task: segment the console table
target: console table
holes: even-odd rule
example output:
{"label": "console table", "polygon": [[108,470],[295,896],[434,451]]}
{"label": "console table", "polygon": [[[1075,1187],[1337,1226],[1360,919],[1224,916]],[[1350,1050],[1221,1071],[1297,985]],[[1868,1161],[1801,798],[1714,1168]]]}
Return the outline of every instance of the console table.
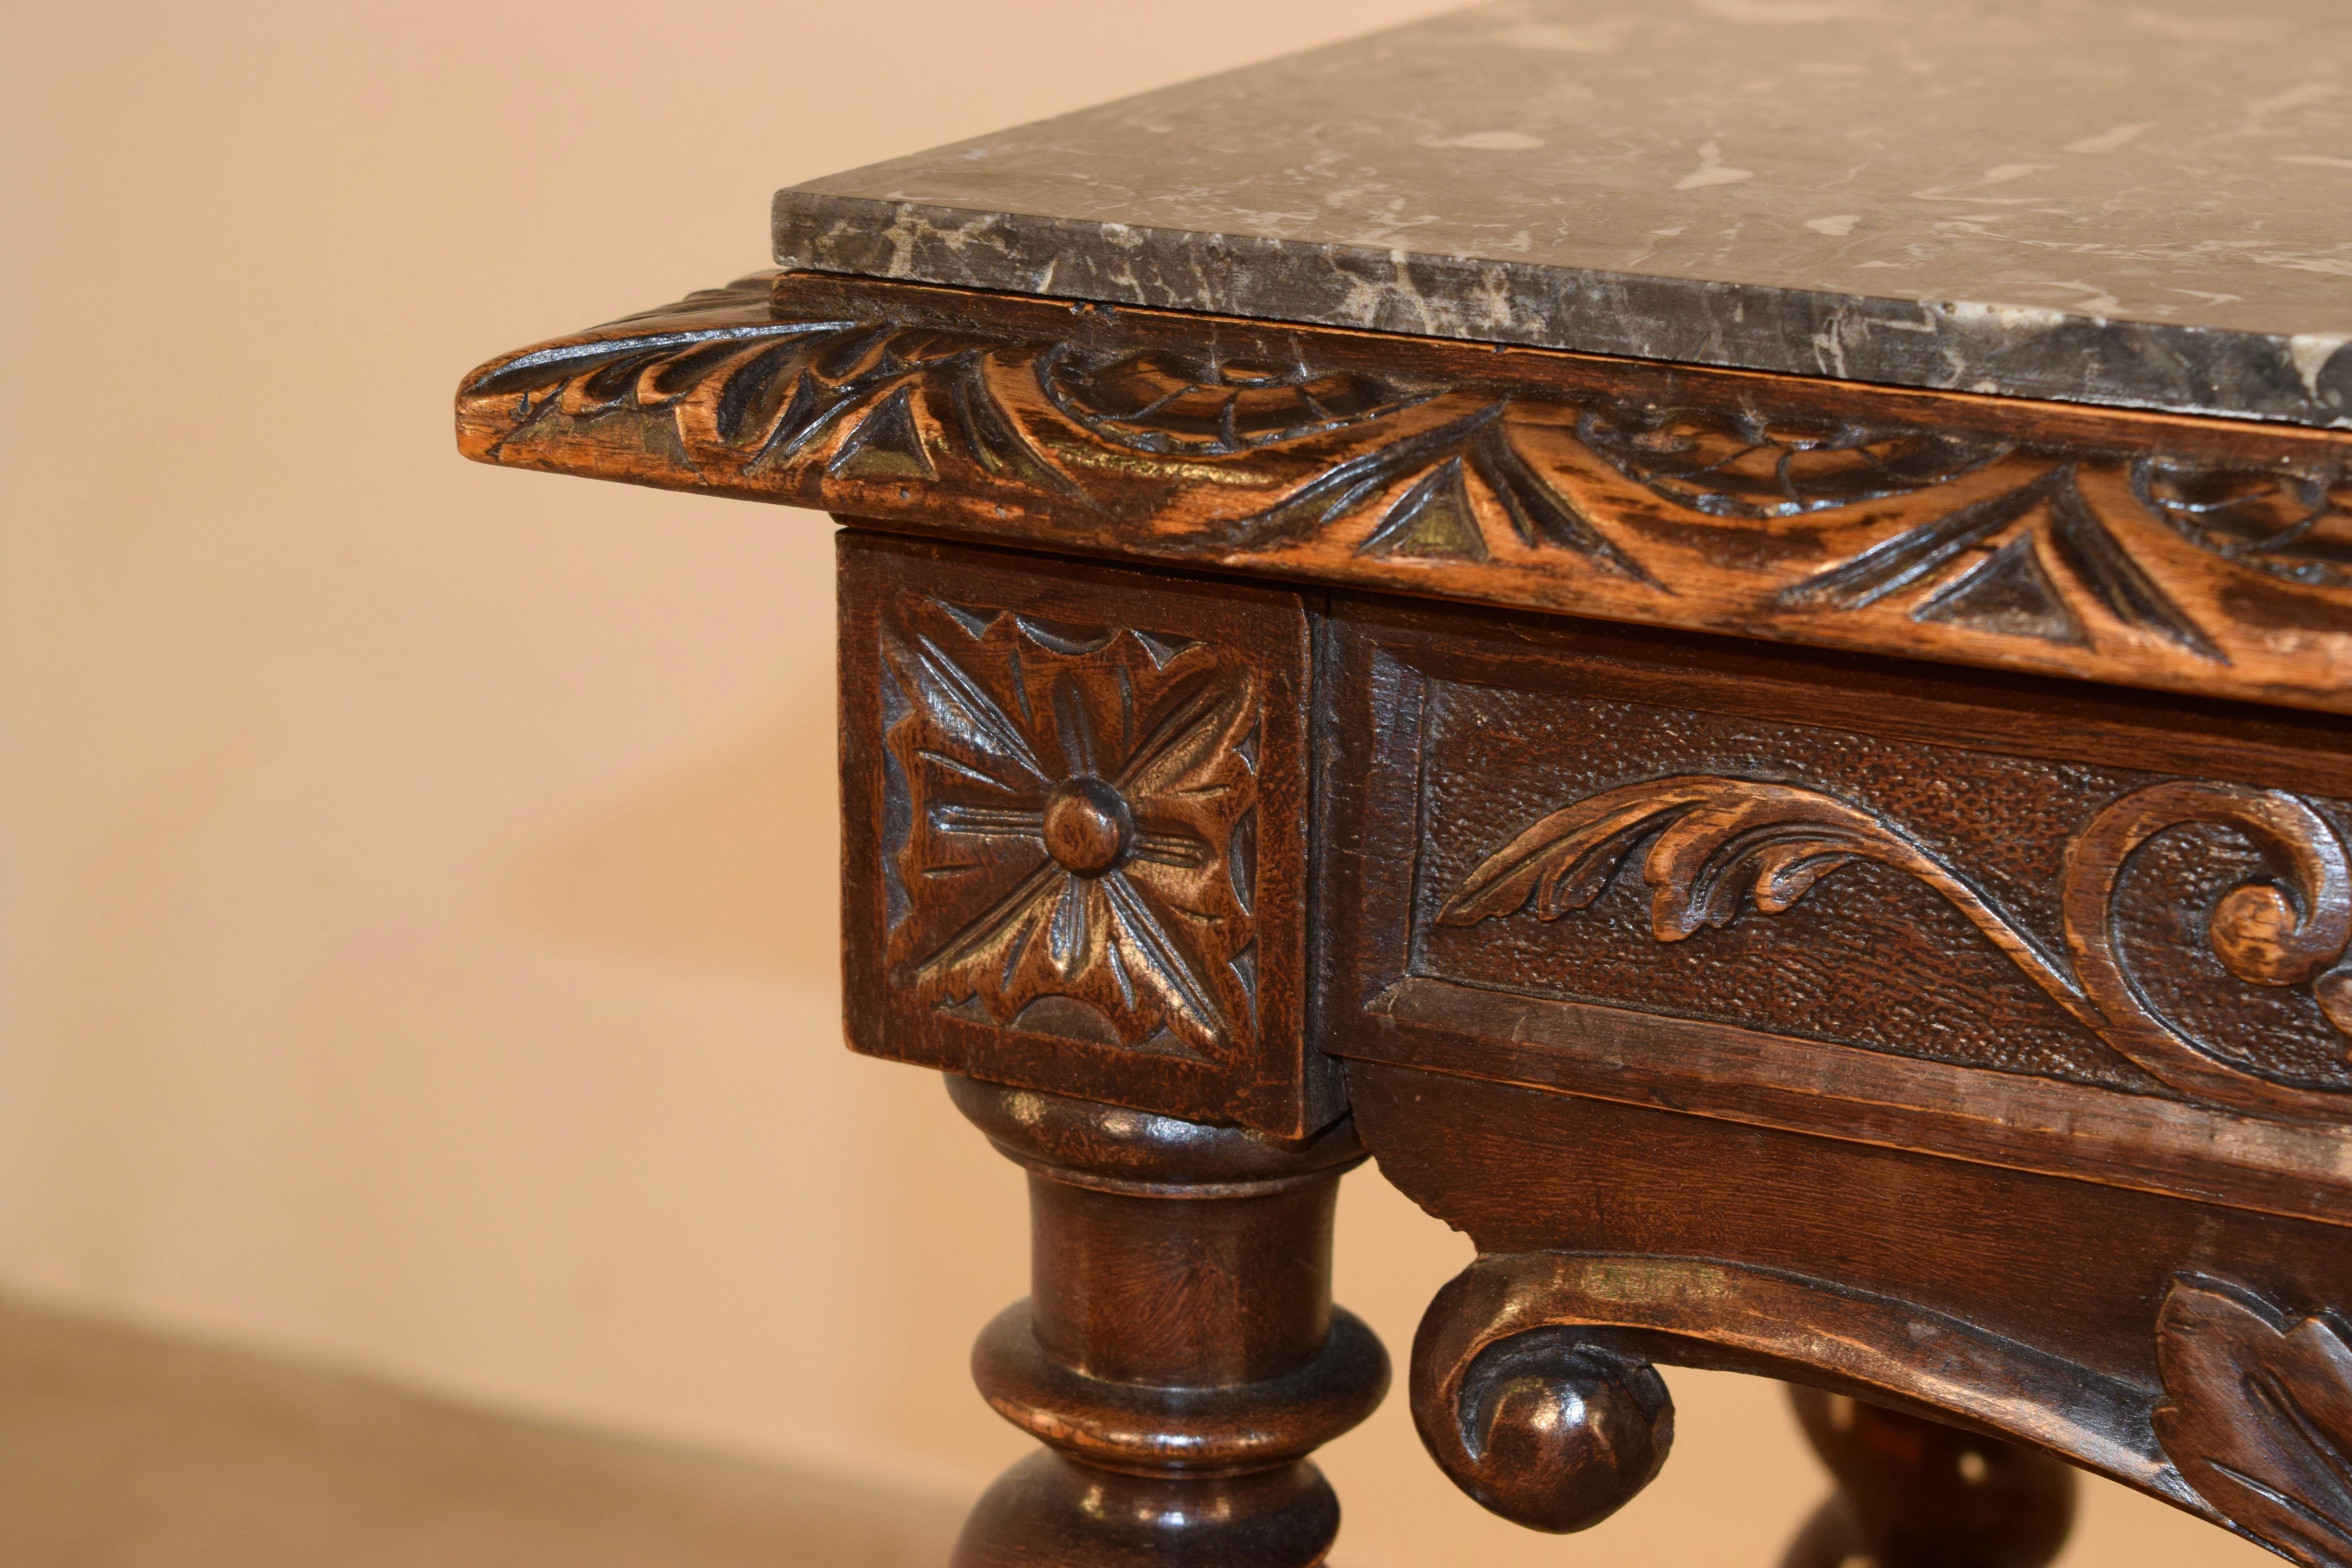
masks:
{"label": "console table", "polygon": [[775,271],[488,363],[461,384],[459,444],[477,460],[833,511],[839,534],[843,950],[852,1048],[943,1070],[958,1105],[1032,1180],[1034,1292],[981,1331],[973,1370],[990,1404],[1045,1443],[978,1505],[960,1564],[1313,1564],[1329,1549],[1339,1504],[1306,1456],[1383,1397],[1387,1354],[1328,1289],[1338,1178],[1363,1160],[1478,1246],[1411,1346],[1408,1397],[1434,1460],[1486,1507],[1544,1531],[1595,1525],[1657,1473],[1673,1435],[1661,1362],[1783,1378],[1840,1488],[1790,1552],[1791,1565],[2037,1565],[2059,1551],[2080,1466],[2314,1565],[2352,1563],[2352,16],[2333,0],[2255,0],[2222,10],[1948,0],[1884,9],[1831,0],[1513,0],[779,192]]}

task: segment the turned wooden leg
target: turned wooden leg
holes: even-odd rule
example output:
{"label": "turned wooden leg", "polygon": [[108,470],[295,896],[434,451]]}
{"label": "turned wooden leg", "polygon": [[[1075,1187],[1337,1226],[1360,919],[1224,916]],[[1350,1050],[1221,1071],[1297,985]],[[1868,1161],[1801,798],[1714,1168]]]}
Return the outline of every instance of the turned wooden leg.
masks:
{"label": "turned wooden leg", "polygon": [[2073,1468],[2046,1455],[1915,1416],[1801,1386],[1790,1391],[1804,1431],[1837,1480],[1838,1491],[1810,1519],[1784,1559],[1783,1568],[2042,1568],[2059,1555],[2076,1509],[2076,1477]]}
{"label": "turned wooden leg", "polygon": [[1370,1415],[1388,1386],[1388,1358],[1369,1328],[1330,1301],[1331,1229],[1339,1177],[1365,1156],[1346,1122],[1301,1145],[1280,1145],[1233,1130],[951,1077],[950,1095],[1001,1151],[1030,1171],[1034,1295],[996,1318],[973,1349],[974,1380],[995,1410],[1049,1446],[1002,1476],[973,1510],[955,1551],[954,1568],[1215,1564],[1223,1568],[1306,1568],[1322,1561],[1338,1530],[1337,1498],[1306,1454]]}

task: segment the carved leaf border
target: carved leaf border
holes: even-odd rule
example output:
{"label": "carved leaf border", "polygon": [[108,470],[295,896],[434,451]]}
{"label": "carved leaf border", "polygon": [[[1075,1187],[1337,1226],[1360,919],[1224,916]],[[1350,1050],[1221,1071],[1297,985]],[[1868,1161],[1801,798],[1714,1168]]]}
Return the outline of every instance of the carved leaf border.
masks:
{"label": "carved leaf border", "polygon": [[[740,482],[812,464],[814,482],[975,483],[1061,506],[1102,505],[1074,451],[1119,452],[1123,472],[1249,464],[1276,450],[1331,454],[1273,503],[1210,526],[1211,541],[1225,550],[1274,550],[1346,527],[1360,556],[1485,563],[1500,548],[1483,518],[1497,518],[1512,548],[1568,553],[1605,576],[1665,596],[1678,589],[1620,532],[1580,507],[1525,449],[1521,405],[1497,398],[1431,426],[1423,411],[1450,391],[1297,365],[1189,364],[1150,352],[1090,359],[1071,342],[848,320],[779,321],[763,275],[593,333],[495,362],[467,380],[460,395],[506,427],[484,452],[491,461],[557,419],[666,416],[681,462],[701,475]],[[2306,588],[2352,588],[2352,486],[2342,460],[2308,470],[2111,458],[1892,426],[1777,426],[1761,414],[1613,405],[1561,394],[1551,416],[1571,415],[1572,441],[1674,512],[1719,525],[1843,515],[2000,469],[2000,488],[1904,525],[1838,563],[1777,589],[1771,602],[1789,612],[1850,611],[1910,595],[1910,619],[2077,647],[2086,640],[2076,603],[2205,665],[2230,662],[2207,626],[2170,591],[2111,511],[2120,505],[2219,562]],[[1030,384],[1058,428],[1045,431],[1007,407],[1000,387]],[[2095,501],[2081,480],[2086,462],[2116,472]]]}

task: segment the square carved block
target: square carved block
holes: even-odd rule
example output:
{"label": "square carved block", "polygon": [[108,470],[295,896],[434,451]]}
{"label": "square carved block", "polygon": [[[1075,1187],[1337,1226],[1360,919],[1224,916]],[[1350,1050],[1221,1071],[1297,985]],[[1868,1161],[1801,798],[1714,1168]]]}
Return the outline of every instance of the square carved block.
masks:
{"label": "square carved block", "polygon": [[1344,1104],[1334,1066],[1305,1043],[1307,615],[1298,595],[848,531],[839,541],[845,963],[848,1041],[859,1052],[1153,1111],[1298,1136],[1336,1117]]}

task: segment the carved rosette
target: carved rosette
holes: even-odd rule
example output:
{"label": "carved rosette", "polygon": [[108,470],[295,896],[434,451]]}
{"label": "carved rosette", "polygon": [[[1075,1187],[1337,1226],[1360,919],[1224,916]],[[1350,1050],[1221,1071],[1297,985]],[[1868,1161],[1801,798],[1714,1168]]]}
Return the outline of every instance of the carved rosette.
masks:
{"label": "carved rosette", "polygon": [[1206,585],[1073,563],[847,532],[841,558],[845,975],[854,1047],[1007,1084],[1296,1137],[1317,1130],[1343,1108],[1336,1068],[1307,1047],[1304,1024],[1307,615],[1296,595],[1234,584]]}
{"label": "carved rosette", "polygon": [[780,500],[994,538],[1286,573],[1460,598],[2340,709],[2352,705],[2352,444],[2336,434],[2090,411],[1382,338],[1375,353],[1358,335],[806,277],[761,277],[481,366],[460,387],[460,447],[487,460]]}
{"label": "carved rosette", "polygon": [[1222,665],[1197,639],[1136,627],[1065,625],[997,607],[930,599],[904,600],[889,618],[882,647],[892,819],[904,824],[904,842],[889,847],[891,978],[921,1005],[1131,1048],[1227,1059],[1252,1047],[1258,1010],[1255,925],[1256,774],[1264,722],[1258,679]]}
{"label": "carved rosette", "polygon": [[1785,912],[1843,867],[1863,859],[1895,869],[1936,891],[2067,1014],[2123,1056],[2185,1094],[2212,1103],[2297,1121],[2352,1121],[2352,1090],[2298,1079],[2161,1016],[2127,965],[2113,923],[2118,888],[2131,857],[2162,835],[2200,824],[2225,827],[2253,845],[2273,874],[2232,887],[2213,904],[2205,935],[2228,973],[2252,985],[2306,988],[2340,1058],[2352,1048],[2352,874],[2338,834],[2307,802],[2284,792],[2201,781],[2168,781],[2132,791],[2097,813],[2068,848],[2061,891],[2063,953],[1981,893],[1964,872],[1890,819],[1815,790],[1758,779],[1690,774],[1639,781],[1587,796],[1547,816],[1483,859],[1455,888],[1435,918],[1460,927],[1529,910],[1549,922],[1591,905],[1641,846],[1641,872],[1651,891],[1651,934],[1666,943],[1732,923],[1748,905],[1766,916]]}

